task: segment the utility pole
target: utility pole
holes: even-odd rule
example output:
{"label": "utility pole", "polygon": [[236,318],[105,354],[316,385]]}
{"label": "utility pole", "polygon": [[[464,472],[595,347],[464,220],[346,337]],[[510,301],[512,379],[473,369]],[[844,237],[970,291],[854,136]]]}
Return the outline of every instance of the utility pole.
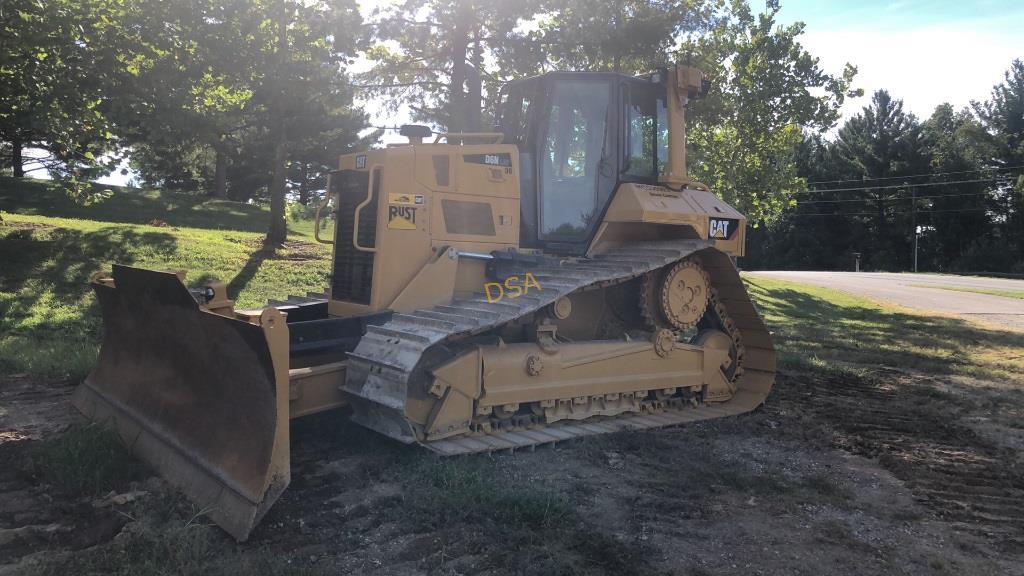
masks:
{"label": "utility pole", "polygon": [[914,264],[913,269],[916,274],[918,271],[918,241],[921,231],[921,226],[915,226],[914,247]]}
{"label": "utility pole", "polygon": [[912,195],[912,227],[914,231],[913,248],[913,272],[918,273],[918,238],[920,234],[920,230],[916,223],[916,187],[911,187]]}

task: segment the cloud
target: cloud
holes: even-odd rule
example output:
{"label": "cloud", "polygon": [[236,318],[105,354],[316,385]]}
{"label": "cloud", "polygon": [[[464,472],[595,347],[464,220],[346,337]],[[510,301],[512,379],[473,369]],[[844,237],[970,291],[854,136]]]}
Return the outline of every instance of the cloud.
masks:
{"label": "cloud", "polygon": [[1010,30],[1000,30],[1003,23],[990,22],[986,19],[897,29],[888,26],[873,28],[862,23],[846,28],[816,31],[809,26],[801,41],[809,52],[820,58],[823,68],[837,74],[847,61],[859,67],[854,87],[864,88],[865,97],[848,100],[843,108],[844,118],[857,113],[870,102],[871,93],[879,89],[887,89],[894,97],[903,99],[905,108],[921,118],[928,118],[937,105],[947,102],[958,108],[969,105],[970,100],[987,100],[993,86],[1003,80],[1003,75],[1015,58],[1024,58],[1024,34]]}

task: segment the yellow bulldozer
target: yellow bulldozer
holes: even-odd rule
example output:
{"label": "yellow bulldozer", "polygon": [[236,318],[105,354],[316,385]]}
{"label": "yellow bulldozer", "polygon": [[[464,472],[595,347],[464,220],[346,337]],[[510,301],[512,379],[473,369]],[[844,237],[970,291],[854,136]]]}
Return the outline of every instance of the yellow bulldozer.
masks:
{"label": "yellow bulldozer", "polygon": [[418,444],[441,455],[510,450],[622,430],[654,428],[743,413],[762,405],[776,377],[772,339],[744,289],[733,260],[745,252],[745,217],[686,175],[684,116],[686,103],[707,91],[707,81],[699,70],[677,65],[637,77],[611,73],[553,73],[509,83],[503,90],[499,123],[493,133],[432,134],[425,126],[403,126],[408,143],[342,156],[327,185],[335,217],[333,243],[332,276],[326,293],[287,297],[260,310],[235,310],[221,283],[189,289],[182,274],[117,266],[91,280],[103,313],[104,335],[98,364],[75,393],[74,404],[91,419],[113,422],[128,446],[200,506],[231,535],[243,541],[289,484],[289,420],[346,405],[356,422],[401,442]]}

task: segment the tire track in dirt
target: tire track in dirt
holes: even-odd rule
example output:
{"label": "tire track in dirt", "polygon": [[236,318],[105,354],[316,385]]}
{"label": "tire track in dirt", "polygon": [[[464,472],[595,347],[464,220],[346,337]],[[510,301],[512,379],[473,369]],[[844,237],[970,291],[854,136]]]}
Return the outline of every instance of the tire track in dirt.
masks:
{"label": "tire track in dirt", "polygon": [[934,389],[903,374],[877,381],[851,376],[787,373],[773,398],[778,409],[815,420],[831,431],[834,445],[849,452],[875,458],[910,488],[915,497],[938,517],[958,529],[983,536],[1003,552],[1018,553],[1024,550],[1024,478],[1017,454],[995,445],[958,421],[958,412],[964,408]]}
{"label": "tire track in dirt", "polygon": [[23,374],[7,376],[0,375],[0,444],[29,439],[37,440],[65,430],[72,422],[80,421],[80,417],[71,407],[68,399],[74,388],[74,383],[66,380],[56,381],[42,381]]}

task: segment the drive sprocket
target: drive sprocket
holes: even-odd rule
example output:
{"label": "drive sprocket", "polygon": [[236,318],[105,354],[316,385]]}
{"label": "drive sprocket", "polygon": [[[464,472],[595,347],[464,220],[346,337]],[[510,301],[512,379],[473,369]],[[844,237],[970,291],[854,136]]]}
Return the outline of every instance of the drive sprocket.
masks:
{"label": "drive sprocket", "polygon": [[652,327],[666,327],[675,330],[686,330],[694,327],[703,316],[708,307],[710,291],[710,279],[696,259],[690,258],[678,262],[664,271],[657,271],[650,273],[644,277],[640,301],[641,311],[647,324]]}

